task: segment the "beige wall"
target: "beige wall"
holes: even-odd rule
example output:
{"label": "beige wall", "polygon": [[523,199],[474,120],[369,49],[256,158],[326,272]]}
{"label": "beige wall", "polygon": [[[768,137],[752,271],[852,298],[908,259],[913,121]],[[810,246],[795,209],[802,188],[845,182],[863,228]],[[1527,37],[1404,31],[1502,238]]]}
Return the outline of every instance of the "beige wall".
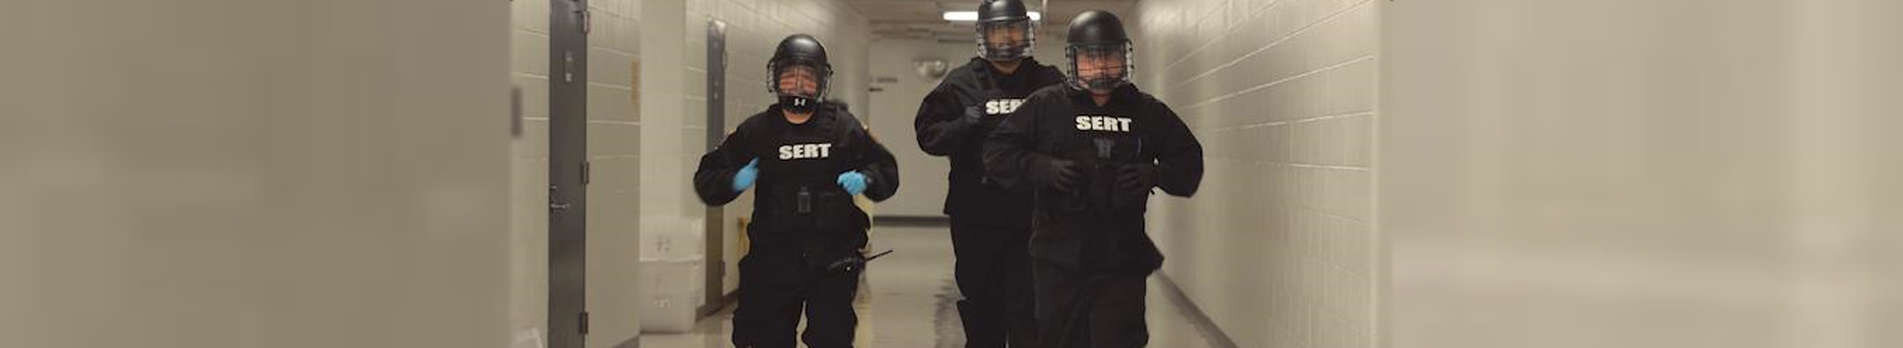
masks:
{"label": "beige wall", "polygon": [[631,345],[642,328],[639,314],[646,301],[641,293],[640,263],[640,209],[643,203],[639,195],[641,115],[634,86],[640,59],[640,0],[589,0],[593,28],[589,35],[587,104],[588,158],[592,172],[588,186],[587,210],[587,306],[590,316],[589,347],[621,347]]}
{"label": "beige wall", "polygon": [[1135,14],[1119,14],[1136,30],[1138,86],[1163,99],[1183,118],[1205,147],[1207,171],[1201,190],[1192,200],[1159,195],[1151,200],[1150,233],[1168,258],[1161,273],[1169,278],[1240,347],[1366,347],[1374,344],[1378,272],[1372,185],[1377,164],[1371,151],[1376,119],[1377,5],[1368,0],[1206,1],[1141,1]]}
{"label": "beige wall", "polygon": [[1522,1],[1384,2],[1382,114],[1379,124],[1381,234],[1389,241],[1388,331],[1392,347],[1893,347],[1903,345],[1903,283],[1898,270],[1900,168],[1899,113],[1903,28],[1891,18],[1903,9],[1897,1],[1666,1],[1526,2]]}
{"label": "beige wall", "polygon": [[[876,123],[866,112],[867,19],[838,0],[767,1],[763,0],[651,0],[641,2],[647,19],[641,26],[644,57],[642,84],[667,87],[644,89],[643,111],[651,116],[643,119],[642,162],[652,164],[641,171],[644,182],[653,182],[656,190],[643,191],[641,257],[647,302],[643,314],[643,328],[650,331],[680,332],[691,328],[697,307],[705,302],[705,207],[691,192],[691,174],[705,150],[706,28],[709,18],[728,22],[727,42],[728,54],[726,125],[729,131],[747,117],[775,102],[766,91],[765,64],[779,40],[793,33],[811,33],[825,45],[836,71],[831,96],[847,101],[861,117]],[[749,194],[727,206],[723,225],[727,271],[723,284],[729,292],[737,283],[738,237],[735,219],[747,215],[752,206]],[[652,207],[656,204],[673,204],[668,207]]]}
{"label": "beige wall", "polygon": [[0,185],[0,335],[9,347],[506,347],[510,343],[508,280],[508,7],[502,2],[435,1],[233,1],[176,2],[17,2],[0,12],[0,40],[12,48],[0,70],[9,77],[0,83],[0,155],[6,167]]}
{"label": "beige wall", "polygon": [[972,45],[912,39],[876,39],[870,44],[879,48],[870,57],[871,76],[875,79],[883,77],[897,78],[897,83],[874,83],[883,91],[871,93],[870,114],[880,119],[871,124],[872,132],[892,151],[902,168],[900,172],[903,192],[880,204],[879,213],[883,215],[914,216],[941,216],[947,189],[946,176],[950,168],[946,158],[929,156],[918,147],[912,122],[923,98],[940,80],[921,76],[914,71],[913,61],[931,59],[944,60],[953,68],[962,64],[973,56]]}
{"label": "beige wall", "polygon": [[510,40],[512,54],[510,76],[513,88],[520,91],[523,132],[511,140],[510,225],[511,324],[517,339],[512,347],[523,348],[539,347],[537,338],[546,337],[547,310],[548,224],[548,102],[547,60],[548,54],[548,3],[544,1],[512,1]]}

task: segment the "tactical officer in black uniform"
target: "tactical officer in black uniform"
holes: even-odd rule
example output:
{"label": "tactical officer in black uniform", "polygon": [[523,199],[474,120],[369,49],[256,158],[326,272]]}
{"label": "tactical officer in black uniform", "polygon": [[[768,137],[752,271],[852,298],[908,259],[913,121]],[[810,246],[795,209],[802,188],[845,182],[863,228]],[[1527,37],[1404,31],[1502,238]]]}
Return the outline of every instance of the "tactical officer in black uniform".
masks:
{"label": "tactical officer in black uniform", "polygon": [[833,103],[821,103],[832,72],[823,47],[813,37],[798,33],[782,40],[768,65],[772,92],[778,96],[778,104],[748,118],[717,148],[702,157],[694,179],[697,193],[706,204],[719,205],[732,201],[758,180],[752,223],[747,227],[751,250],[740,262],[739,302],[733,318],[733,343],[740,348],[795,348],[794,334],[803,307],[808,323],[802,340],[811,348],[851,347],[857,322],[852,304],[864,259],[860,250],[867,244],[868,215],[854,204],[852,196],[862,194],[878,202],[893,196],[900,182],[895,158],[866,132],[860,122]]}
{"label": "tactical officer in black uniform", "polygon": [[964,325],[967,347],[1006,347],[1007,338],[1012,347],[1028,347],[1035,343],[1036,326],[1031,295],[1031,277],[1027,249],[1031,206],[1029,189],[1009,190],[983,179],[982,145],[987,134],[1017,109],[1025,96],[1040,88],[1061,83],[1064,77],[1058,69],[1031,58],[1035,32],[1024,4],[1019,0],[994,0],[980,4],[977,29],[978,56],[948,74],[923,101],[914,122],[920,148],[931,155],[950,157],[949,189],[943,212],[950,216],[952,240],[956,258],[955,277],[963,299],[956,304]]}
{"label": "tactical officer in black uniform", "polygon": [[1144,318],[1145,278],[1162,264],[1163,257],[1145,233],[1144,214],[1148,197],[1156,187],[1171,195],[1189,197],[1197,190],[1203,171],[1202,148],[1183,121],[1163,103],[1140,91],[1128,81],[1133,69],[1131,43],[1118,18],[1105,11],[1082,12],[1070,24],[1068,36],[1069,79],[1065,85],[1044,88],[1032,94],[1012,117],[989,135],[984,162],[991,178],[1007,184],[1034,186],[1035,204],[1030,252],[1033,256],[1037,313],[1044,347],[1141,347],[1149,339]]}

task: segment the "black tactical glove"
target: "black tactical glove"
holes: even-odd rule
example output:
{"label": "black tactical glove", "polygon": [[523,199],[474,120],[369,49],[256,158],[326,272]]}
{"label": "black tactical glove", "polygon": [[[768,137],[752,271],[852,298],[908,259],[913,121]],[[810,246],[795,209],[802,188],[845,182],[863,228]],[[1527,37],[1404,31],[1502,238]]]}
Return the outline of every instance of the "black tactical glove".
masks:
{"label": "black tactical glove", "polygon": [[960,117],[959,121],[969,125],[973,125],[973,126],[982,124],[985,115],[983,109],[979,106],[970,106],[964,109],[964,114]]}
{"label": "black tactical glove", "polygon": [[1159,168],[1154,163],[1137,163],[1124,165],[1118,168],[1117,179],[1117,186],[1119,190],[1126,191],[1148,191],[1155,186],[1157,179],[1160,174]]}
{"label": "black tactical glove", "polygon": [[1073,161],[1046,157],[1032,163],[1031,174],[1034,179],[1058,191],[1068,193],[1074,191],[1076,183],[1082,175],[1079,165]]}

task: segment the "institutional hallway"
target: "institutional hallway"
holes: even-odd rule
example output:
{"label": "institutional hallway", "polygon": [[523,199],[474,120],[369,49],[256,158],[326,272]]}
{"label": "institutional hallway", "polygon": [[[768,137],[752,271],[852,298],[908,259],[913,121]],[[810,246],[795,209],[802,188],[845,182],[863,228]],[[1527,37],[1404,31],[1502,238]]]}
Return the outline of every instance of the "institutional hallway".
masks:
{"label": "institutional hallway", "polygon": [[[953,258],[948,229],[943,226],[881,226],[874,232],[872,245],[875,250],[894,250],[893,254],[880,258],[868,266],[865,286],[859,299],[861,324],[857,347],[920,347],[951,348],[964,346],[962,327],[954,305],[960,295],[952,279]],[[1181,298],[1160,279],[1151,277],[1149,293],[1148,310],[1152,347],[1192,348],[1215,347],[1206,336],[1207,326],[1197,324],[1193,310],[1182,303]],[[693,348],[730,346],[731,307],[716,315],[700,319],[690,332],[675,334],[645,334],[639,339],[642,348]]]}
{"label": "institutional hallway", "polygon": [[[827,50],[824,100],[850,112],[896,160],[894,196],[857,201],[872,221],[869,251],[896,250],[869,265],[860,288],[857,348],[963,347],[953,253],[945,217],[951,161],[921,148],[917,119],[923,100],[960,68],[999,69],[978,56],[979,0],[109,0],[8,2],[0,10],[0,64],[0,348],[729,348],[741,257],[791,245],[747,240],[749,226],[799,232],[798,205],[799,193],[767,182],[805,181],[781,169],[813,164],[810,151],[776,157],[767,147],[814,149],[830,162],[867,142],[774,131],[773,105],[813,105],[769,91],[780,79],[768,63],[782,39],[803,33]],[[1130,41],[1122,62],[1132,87],[1165,105],[1201,144],[1200,187],[1190,198],[1154,193],[1144,209],[1144,232],[1166,260],[1148,282],[1149,348],[1903,348],[1903,0],[1585,1],[1469,0],[1026,0],[1031,59],[1077,77],[1072,51],[1110,48],[1086,39],[1104,28],[1082,24],[1073,46],[1070,23],[1090,10],[1115,13]],[[1091,157],[1054,148],[1065,139],[1142,139],[1170,121],[1117,96],[1100,108],[1062,109],[1040,98],[987,94],[961,105],[1037,125],[1052,157]],[[734,133],[761,152],[757,184],[713,208],[693,184],[718,195],[727,174],[696,176],[701,157]],[[840,212],[822,184],[819,215]],[[1128,118],[1115,132],[1092,124]]]}

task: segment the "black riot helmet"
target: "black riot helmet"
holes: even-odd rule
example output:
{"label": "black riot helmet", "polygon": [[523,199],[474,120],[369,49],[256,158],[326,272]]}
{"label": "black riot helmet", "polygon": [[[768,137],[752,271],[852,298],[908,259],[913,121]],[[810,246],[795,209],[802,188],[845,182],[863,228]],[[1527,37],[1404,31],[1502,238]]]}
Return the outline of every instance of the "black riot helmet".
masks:
{"label": "black riot helmet", "polygon": [[999,61],[1009,61],[1031,56],[1034,45],[1035,35],[1034,24],[1029,16],[1025,5],[1019,0],[986,0],[978,8],[977,37],[979,45],[979,56],[988,60]]}
{"label": "black riot helmet", "polygon": [[1101,93],[1106,93],[1129,82],[1134,70],[1133,54],[1134,48],[1120,20],[1113,14],[1105,11],[1093,10],[1080,13],[1069,24],[1066,50],[1069,84],[1073,88]]}
{"label": "black riot helmet", "polygon": [[807,34],[795,34],[787,37],[780,42],[768,63],[769,77],[769,91],[776,95],[782,108],[799,113],[811,112],[825,96],[832,72],[825,50],[818,40]]}

